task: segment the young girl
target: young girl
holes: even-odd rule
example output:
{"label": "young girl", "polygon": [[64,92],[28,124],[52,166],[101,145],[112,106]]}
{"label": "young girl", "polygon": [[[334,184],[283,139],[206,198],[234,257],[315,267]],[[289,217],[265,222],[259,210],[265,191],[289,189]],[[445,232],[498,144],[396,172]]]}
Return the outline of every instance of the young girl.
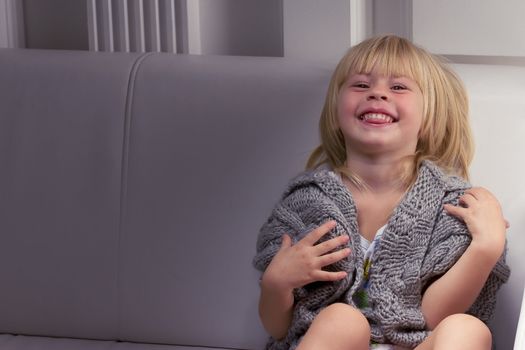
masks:
{"label": "young girl", "polygon": [[262,323],[271,336],[268,349],[363,350],[372,349],[463,350],[492,348],[491,334],[485,324],[493,314],[496,290],[508,279],[509,271],[504,259],[506,223],[497,200],[483,188],[471,188],[466,181],[473,151],[466,91],[457,76],[435,56],[399,37],[384,36],[367,40],[354,47],[343,57],[332,76],[320,122],[321,144],[310,156],[306,171],[292,181],[259,234],[254,265],[263,272],[259,310]]}

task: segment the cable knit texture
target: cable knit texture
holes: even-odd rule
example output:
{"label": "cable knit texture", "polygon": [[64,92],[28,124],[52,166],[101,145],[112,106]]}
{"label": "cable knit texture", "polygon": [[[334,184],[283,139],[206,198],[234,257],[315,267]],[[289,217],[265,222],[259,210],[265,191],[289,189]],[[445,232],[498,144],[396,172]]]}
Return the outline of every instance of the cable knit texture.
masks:
{"label": "cable knit texture", "polygon": [[[428,334],[420,307],[423,291],[433,280],[446,272],[459,258],[469,245],[471,238],[466,227],[462,222],[446,213],[443,208],[444,203],[458,204],[458,199],[470,185],[461,178],[447,175],[431,162],[425,161],[420,167],[417,180],[394,211],[388,222],[380,246],[373,259],[369,283],[369,302],[372,308],[364,313],[370,323],[372,340],[381,343],[390,343],[415,348]],[[355,306],[352,297],[362,283],[363,275],[364,253],[360,246],[356,209],[352,196],[336,173],[325,168],[304,172],[291,181],[281,199],[259,233],[254,266],[263,272],[280,248],[283,233],[289,234],[295,243],[312,230],[328,220],[334,220],[338,223],[321,241],[348,234],[350,238],[348,245],[352,252],[349,257],[329,266],[327,270],[350,272],[346,279],[336,282],[316,282],[294,290],[295,304],[292,324],[285,338],[280,341],[270,339],[266,349],[278,350],[294,349],[314,318],[323,307],[335,302],[343,302]],[[491,317],[495,307],[495,295],[500,286],[508,279],[510,272],[503,255],[494,268],[478,298],[468,312],[486,323]]]}

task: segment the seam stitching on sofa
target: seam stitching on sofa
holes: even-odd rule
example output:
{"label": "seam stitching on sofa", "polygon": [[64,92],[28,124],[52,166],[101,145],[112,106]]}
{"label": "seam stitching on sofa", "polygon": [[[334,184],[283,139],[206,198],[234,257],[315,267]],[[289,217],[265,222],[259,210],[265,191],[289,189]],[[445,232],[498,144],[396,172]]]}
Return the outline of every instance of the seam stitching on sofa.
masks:
{"label": "seam stitching on sofa", "polygon": [[121,289],[121,252],[122,234],[126,211],[127,185],[129,145],[132,114],[132,108],[134,100],[135,82],[141,64],[145,59],[154,53],[145,53],[138,57],[133,64],[130,70],[125,101],[125,105],[123,131],[123,140],[121,166],[121,184],[120,193],[118,233],[117,242],[117,274],[116,278],[117,300],[117,340],[122,341],[122,312]]}

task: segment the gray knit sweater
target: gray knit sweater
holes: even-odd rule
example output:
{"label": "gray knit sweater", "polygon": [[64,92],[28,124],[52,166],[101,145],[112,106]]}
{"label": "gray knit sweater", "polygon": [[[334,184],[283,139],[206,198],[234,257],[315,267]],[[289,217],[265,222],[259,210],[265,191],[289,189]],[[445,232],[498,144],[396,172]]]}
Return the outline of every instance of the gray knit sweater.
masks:
{"label": "gray knit sweater", "polygon": [[[374,254],[370,275],[368,297],[371,309],[364,313],[370,323],[372,340],[381,343],[391,343],[409,347],[416,347],[428,334],[420,307],[423,292],[433,280],[445,273],[459,258],[471,241],[467,228],[461,221],[445,213],[442,204],[449,203],[457,205],[459,196],[470,186],[462,179],[447,175],[431,162],[426,161],[422,164],[416,181],[395,210],[388,222],[378,251]],[[345,234],[351,238],[348,244],[352,252],[349,257],[330,266],[327,270],[350,271],[346,279],[336,282],[316,282],[294,290],[295,304],[292,324],[285,338],[280,341],[270,339],[267,349],[294,349],[314,318],[323,307],[335,302],[344,302],[355,306],[351,296],[358,290],[363,278],[364,253],[361,248],[355,205],[351,195],[335,172],[325,169],[303,172],[292,181],[259,233],[254,264],[257,269],[264,271],[280,247],[282,234],[288,233],[295,243],[313,229],[332,218],[338,225],[321,240]],[[509,278],[510,270],[506,264],[504,254],[494,268],[478,298],[469,311],[486,323],[494,312],[496,291]]]}

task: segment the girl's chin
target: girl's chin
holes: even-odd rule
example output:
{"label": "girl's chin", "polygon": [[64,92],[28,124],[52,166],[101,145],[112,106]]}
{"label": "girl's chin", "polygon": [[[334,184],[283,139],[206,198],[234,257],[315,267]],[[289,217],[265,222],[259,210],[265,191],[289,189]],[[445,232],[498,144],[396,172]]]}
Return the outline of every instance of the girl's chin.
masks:
{"label": "girl's chin", "polygon": [[375,156],[373,157],[382,156],[397,156],[401,157],[409,155],[413,155],[415,152],[415,147],[406,147],[410,145],[404,143],[392,144],[391,142],[387,142],[384,140],[368,140],[358,143],[354,142],[347,144],[347,148],[354,151],[351,153],[359,153],[366,156]]}

